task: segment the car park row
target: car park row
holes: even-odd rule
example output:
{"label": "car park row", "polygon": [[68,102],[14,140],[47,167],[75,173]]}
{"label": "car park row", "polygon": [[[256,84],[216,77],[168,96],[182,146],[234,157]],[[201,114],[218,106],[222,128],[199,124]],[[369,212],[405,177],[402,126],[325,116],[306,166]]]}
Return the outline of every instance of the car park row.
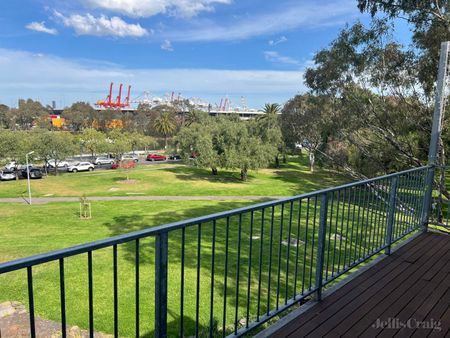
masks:
{"label": "car park row", "polygon": [[[43,177],[44,173],[51,172],[56,170],[60,172],[63,171],[74,173],[84,171],[92,171],[96,169],[118,169],[120,162],[133,161],[137,163],[141,160],[137,154],[124,154],[118,159],[106,156],[94,157],[87,161],[79,159],[71,160],[58,160],[52,159],[47,161],[45,165],[41,167],[34,166],[33,164],[29,164],[30,179],[38,179]],[[3,170],[0,169],[0,180],[4,181],[13,180],[24,178],[26,179],[28,175],[26,165],[20,165],[15,161],[11,161],[5,166]],[[146,161],[140,163],[162,161],[177,161],[181,160],[181,156],[177,154],[172,154],[168,156],[155,153],[150,153],[145,158]]]}

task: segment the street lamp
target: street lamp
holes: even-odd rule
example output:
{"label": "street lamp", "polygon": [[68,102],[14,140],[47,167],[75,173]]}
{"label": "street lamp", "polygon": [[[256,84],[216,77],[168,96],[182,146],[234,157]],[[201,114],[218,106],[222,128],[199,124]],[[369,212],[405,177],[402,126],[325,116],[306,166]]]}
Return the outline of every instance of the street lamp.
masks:
{"label": "street lamp", "polygon": [[29,165],[28,156],[34,153],[34,151],[32,151],[26,154],[26,159],[27,173],[28,189],[29,201],[28,201],[31,206],[32,203],[31,195],[30,178],[30,174]]}

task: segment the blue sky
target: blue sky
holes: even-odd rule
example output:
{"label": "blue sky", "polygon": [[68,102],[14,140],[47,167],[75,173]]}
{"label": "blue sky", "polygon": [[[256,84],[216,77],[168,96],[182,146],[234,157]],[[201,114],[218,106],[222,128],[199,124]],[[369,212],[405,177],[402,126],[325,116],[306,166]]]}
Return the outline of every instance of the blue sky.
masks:
{"label": "blue sky", "polygon": [[314,52],[328,45],[340,29],[358,19],[368,21],[367,16],[361,15],[356,8],[356,0],[296,0],[261,1],[251,0],[16,0],[0,2],[0,102],[15,107],[18,97],[29,97],[49,103],[54,99],[59,107],[79,100],[92,102],[105,97],[110,81],[132,85],[132,97],[140,96],[145,91],[160,96],[173,91],[187,97],[200,97],[213,103],[227,96],[236,105],[240,105],[242,96],[250,107],[259,108],[266,102],[284,102],[297,93],[305,91],[301,74],[311,61]]}

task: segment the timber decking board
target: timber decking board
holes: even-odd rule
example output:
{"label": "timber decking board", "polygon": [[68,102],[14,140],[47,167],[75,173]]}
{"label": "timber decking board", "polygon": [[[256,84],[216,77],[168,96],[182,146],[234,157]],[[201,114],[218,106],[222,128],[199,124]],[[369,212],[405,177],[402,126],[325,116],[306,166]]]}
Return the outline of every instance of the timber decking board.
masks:
{"label": "timber decking board", "polygon": [[[279,329],[271,337],[338,337],[342,336],[351,337],[407,337],[411,336],[424,337],[431,335],[437,337],[450,335],[450,236],[436,233],[424,233],[419,236],[333,293]],[[378,321],[386,321],[390,319],[393,324],[418,321],[430,323],[440,321],[440,330],[420,328],[376,328],[372,326]]]}

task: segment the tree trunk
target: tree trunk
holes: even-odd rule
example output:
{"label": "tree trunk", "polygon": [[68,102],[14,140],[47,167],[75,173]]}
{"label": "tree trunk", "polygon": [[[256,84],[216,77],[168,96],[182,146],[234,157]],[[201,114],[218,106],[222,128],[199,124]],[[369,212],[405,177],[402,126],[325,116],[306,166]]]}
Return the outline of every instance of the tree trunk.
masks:
{"label": "tree trunk", "polygon": [[166,135],[165,134],[164,140],[165,138],[165,150],[167,150],[168,144],[168,139]]}
{"label": "tree trunk", "polygon": [[280,162],[279,161],[278,154],[275,158],[275,167],[278,168],[280,167]]}
{"label": "tree trunk", "polygon": [[248,172],[247,168],[243,168],[242,170],[241,168],[240,177],[242,181],[246,181],[248,178]]}
{"label": "tree trunk", "polygon": [[311,150],[309,154],[310,170],[312,172],[314,172],[315,156],[314,152],[312,151]]}
{"label": "tree trunk", "polygon": [[211,167],[211,171],[212,175],[218,175],[218,169],[215,167]]}
{"label": "tree trunk", "polygon": [[287,158],[285,153],[283,153],[283,163],[286,164],[287,162]]}

